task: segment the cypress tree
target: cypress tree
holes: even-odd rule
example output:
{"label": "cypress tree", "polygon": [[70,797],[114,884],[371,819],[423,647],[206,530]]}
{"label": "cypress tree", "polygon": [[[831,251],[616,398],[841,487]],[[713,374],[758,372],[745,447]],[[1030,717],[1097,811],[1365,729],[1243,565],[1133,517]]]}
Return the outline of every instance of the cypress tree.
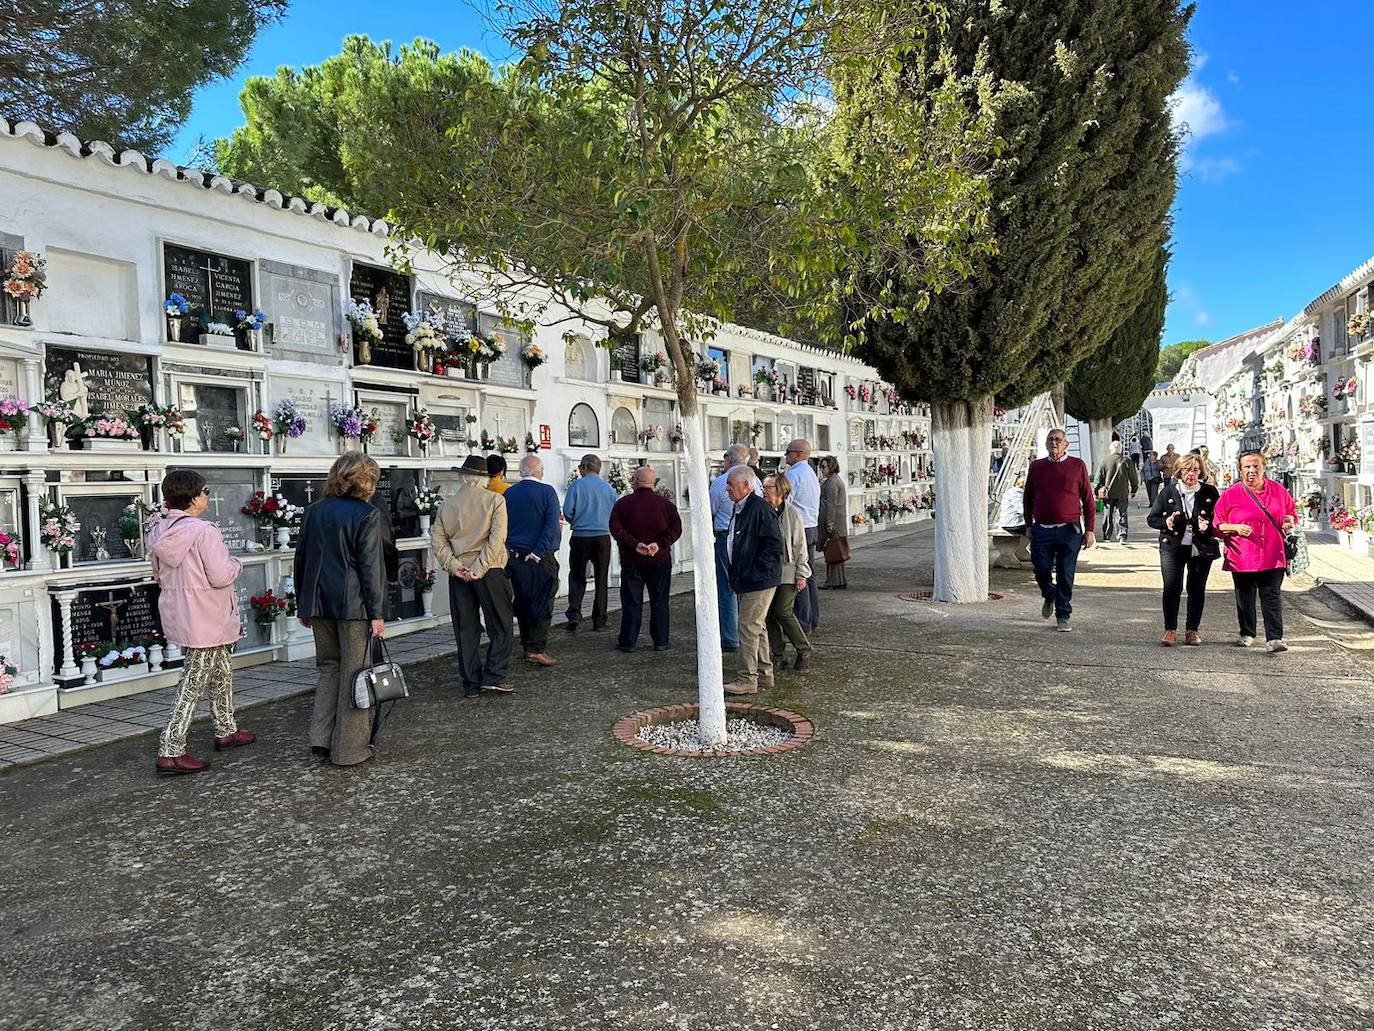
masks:
{"label": "cypress tree", "polygon": [[911,318],[856,318],[857,351],[910,398],[931,402],[939,509],[936,525],[935,596],[946,601],[984,601],[988,571],[981,542],[986,529],[989,458],[994,403],[1013,407],[1060,382],[1077,361],[1101,347],[1141,300],[1154,256],[1166,239],[1167,214],[1175,193],[1177,144],[1166,102],[1187,72],[1189,51],[1183,35],[1193,9],[1170,0],[949,0],[949,30],[907,57],[901,82],[915,105],[926,105],[954,75],[981,82],[1005,148],[989,168],[995,255],[975,257],[966,285],[930,295],[921,283],[896,282],[895,290],[921,295]]}
{"label": "cypress tree", "polygon": [[1166,274],[1169,257],[1167,249],[1161,248],[1155,259],[1152,277],[1140,302],[1105,345],[1077,365],[1066,384],[1065,402],[1068,413],[1090,425],[1092,458],[1097,461],[1106,453],[1113,424],[1137,412],[1154,385],[1168,296]]}

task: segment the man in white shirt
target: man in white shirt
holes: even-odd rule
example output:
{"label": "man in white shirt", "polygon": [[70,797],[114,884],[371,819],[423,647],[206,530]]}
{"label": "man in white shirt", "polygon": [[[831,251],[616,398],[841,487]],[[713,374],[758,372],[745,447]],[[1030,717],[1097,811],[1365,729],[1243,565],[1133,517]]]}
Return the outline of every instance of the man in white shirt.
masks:
{"label": "man in white shirt", "polygon": [[[748,465],[749,448],[737,442],[724,452],[725,469],[712,483],[709,490],[709,500],[712,513],[718,602],[722,650],[735,653],[739,649],[738,626],[738,601],[729,585],[727,542],[727,531],[734,508],[734,502],[727,492],[727,479],[731,468]],[[761,486],[755,482],[754,491],[761,494]]]}
{"label": "man in white shirt", "polygon": [[[797,438],[789,443],[784,459],[788,464],[787,475],[792,487],[790,502],[801,517],[806,539],[808,564],[813,564],[817,541],[820,500],[820,481],[810,462],[813,444],[806,438]],[[819,627],[819,605],[816,579],[808,578],[805,589],[797,593],[795,608],[798,621],[805,632],[810,633]]]}

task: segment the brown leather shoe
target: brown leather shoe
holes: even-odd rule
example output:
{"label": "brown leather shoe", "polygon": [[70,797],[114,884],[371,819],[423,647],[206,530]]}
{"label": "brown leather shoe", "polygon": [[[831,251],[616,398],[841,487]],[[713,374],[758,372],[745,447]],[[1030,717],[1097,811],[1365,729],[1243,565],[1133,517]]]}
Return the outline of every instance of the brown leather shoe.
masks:
{"label": "brown leather shoe", "polygon": [[496,684],[488,685],[483,685],[481,690],[502,693],[513,693],[514,689],[513,685],[509,681]]}
{"label": "brown leather shoe", "polygon": [[526,655],[526,661],[532,664],[547,668],[557,665],[559,661],[542,652],[540,653],[531,653]]}
{"label": "brown leather shoe", "polygon": [[775,685],[774,679],[770,677],[766,678],[760,676],[758,683],[758,691],[766,691],[774,689]]}
{"label": "brown leather shoe", "polygon": [[760,689],[759,683],[742,680],[737,680],[724,686],[724,693],[731,695],[750,695],[757,694]]}
{"label": "brown leather shoe", "polygon": [[173,776],[197,773],[208,768],[210,764],[187,754],[174,757],[158,757],[156,764],[156,772],[163,776]]}
{"label": "brown leather shoe", "polygon": [[1160,642],[1162,646],[1169,647],[1175,646],[1178,642],[1178,635],[1176,630],[1166,630],[1163,635]]}
{"label": "brown leather shoe", "polygon": [[1202,639],[1199,632],[1195,630],[1187,630],[1185,636],[1185,645],[1198,646],[1202,644]]}
{"label": "brown leather shoe", "polygon": [[214,750],[223,751],[231,748],[245,746],[251,744],[256,740],[255,735],[249,732],[239,730],[229,735],[214,739]]}

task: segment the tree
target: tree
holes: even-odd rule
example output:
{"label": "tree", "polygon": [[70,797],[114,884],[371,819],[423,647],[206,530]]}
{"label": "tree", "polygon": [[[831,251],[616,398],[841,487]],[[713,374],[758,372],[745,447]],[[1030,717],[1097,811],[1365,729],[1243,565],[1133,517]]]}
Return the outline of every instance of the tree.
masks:
{"label": "tree", "polygon": [[1165,241],[1166,216],[1175,193],[1177,142],[1165,103],[1188,70],[1188,46],[1182,37],[1192,9],[1179,10],[1173,0],[1033,0],[1013,5],[980,0],[950,0],[948,37],[930,38],[909,56],[898,84],[909,103],[925,109],[955,75],[980,90],[980,101],[993,118],[1004,147],[991,170],[993,254],[976,258],[969,283],[931,296],[925,311],[912,319],[890,319],[859,311],[853,325],[859,352],[912,399],[930,401],[940,507],[936,523],[935,598],[946,601],[983,601],[987,590],[987,567],[981,542],[986,529],[989,456],[994,402],[1010,408],[1055,385],[1078,360],[1100,347],[1141,300],[1150,259]]}
{"label": "tree", "polygon": [[[652,331],[661,337],[675,375],[686,444],[688,487],[693,499],[707,498],[705,443],[694,386],[694,348],[762,292],[773,300],[770,310],[820,317],[842,292],[863,297],[869,254],[903,255],[909,278],[936,286],[957,277],[959,260],[985,217],[983,185],[960,161],[976,137],[953,118],[928,126],[906,168],[847,176],[845,192],[832,191],[828,121],[818,96],[845,40],[855,41],[845,60],[876,60],[883,40],[898,32],[914,40],[935,24],[923,3],[898,12],[821,0],[657,0],[632,6],[613,0],[562,0],[545,7],[520,3],[501,29],[524,58],[498,75],[461,75],[431,54],[418,63],[408,51],[395,60],[369,43],[351,44],[338,71],[280,80],[271,104],[265,86],[250,96],[250,116],[275,121],[274,107],[292,111],[321,93],[340,99],[291,156],[313,187],[387,211],[399,233],[446,257],[449,275],[471,293],[480,291],[512,319],[551,323],[574,318],[603,328],[609,342]],[[723,682],[713,563],[706,557],[695,569],[701,721],[706,740],[724,738]],[[274,143],[290,129],[251,123],[225,149],[226,164],[236,175],[253,160],[266,172]],[[694,554],[713,554],[710,513],[698,502],[691,517]],[[906,239],[928,244],[908,251]]]}
{"label": "tree", "polygon": [[10,118],[30,120],[47,129],[70,132],[82,138],[103,140],[118,148],[134,148],[153,155],[163,149],[190,113],[192,93],[200,86],[232,73],[244,59],[260,28],[282,17],[288,0],[23,0],[0,6],[0,36],[7,44],[0,52],[0,106]]}
{"label": "tree", "polygon": [[1108,451],[1113,424],[1136,413],[1156,383],[1154,372],[1160,357],[1160,342],[1168,299],[1166,276],[1169,252],[1162,247],[1155,259],[1151,282],[1137,307],[1118,328],[1107,343],[1075,366],[1066,384],[1065,399],[1067,412],[1089,425],[1092,457],[1098,462]]}
{"label": "tree", "polygon": [[1185,359],[1197,351],[1210,345],[1210,341],[1202,339],[1173,343],[1162,348],[1154,374],[1155,383],[1166,383],[1171,381],[1178,373]]}

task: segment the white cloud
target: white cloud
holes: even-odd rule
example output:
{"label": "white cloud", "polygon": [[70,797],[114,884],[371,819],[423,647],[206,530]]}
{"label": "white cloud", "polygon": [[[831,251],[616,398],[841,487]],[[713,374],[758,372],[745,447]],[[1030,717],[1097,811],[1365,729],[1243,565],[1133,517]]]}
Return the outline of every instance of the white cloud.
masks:
{"label": "white cloud", "polygon": [[1186,145],[1190,146],[1207,137],[1219,134],[1230,128],[1231,124],[1224,111],[1220,100],[1191,73],[1183,82],[1169,101],[1169,107],[1174,123],[1180,134],[1186,138]]}
{"label": "white cloud", "polygon": [[1196,312],[1193,316],[1194,323],[1199,326],[1207,326],[1211,321],[1210,313],[1207,310],[1203,309]]}
{"label": "white cloud", "polygon": [[1240,171],[1242,166],[1239,161],[1232,157],[1207,157],[1192,161],[1191,166],[1195,168],[1202,180],[1208,182],[1221,182]]}
{"label": "white cloud", "polygon": [[1241,80],[1240,76],[1234,71],[1229,71],[1226,76],[1229,83],[1233,85],[1238,85]]}

